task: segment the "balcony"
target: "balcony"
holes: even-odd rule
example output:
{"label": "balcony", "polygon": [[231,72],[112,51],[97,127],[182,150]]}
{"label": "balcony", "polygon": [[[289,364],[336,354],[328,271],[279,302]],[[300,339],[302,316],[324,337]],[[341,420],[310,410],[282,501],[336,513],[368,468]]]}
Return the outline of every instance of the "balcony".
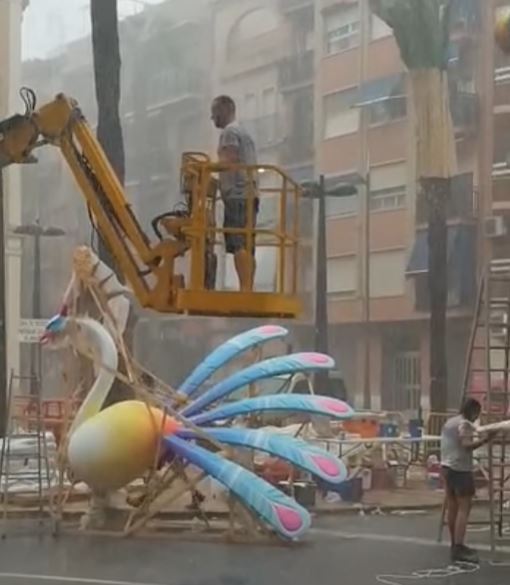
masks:
{"label": "balcony", "polygon": [[282,118],[277,114],[272,114],[248,120],[242,121],[245,127],[252,137],[258,150],[276,147],[278,145],[284,140]]}
{"label": "balcony", "polygon": [[280,0],[280,7],[283,13],[287,14],[304,10],[311,10],[313,13],[314,0]]}
{"label": "balcony", "polygon": [[287,135],[281,149],[281,160],[284,165],[294,166],[303,163],[308,163],[314,158],[314,131],[313,124],[303,120],[301,125],[291,130]]}
{"label": "balcony", "polygon": [[450,103],[453,125],[457,136],[462,134],[471,133],[476,129],[478,118],[478,97],[475,93],[459,91],[457,92],[452,92]]}
{"label": "balcony", "polygon": [[193,104],[202,97],[204,86],[204,78],[201,72],[167,70],[159,72],[149,80],[147,91],[147,100],[148,110],[156,110],[163,107],[176,106],[187,103],[191,100]]}
{"label": "balcony", "polygon": [[[447,220],[457,220],[472,221],[476,216],[476,200],[474,190],[472,172],[456,176],[452,180],[451,196],[447,204]],[[425,196],[419,195],[416,202],[416,225],[424,225],[428,223],[428,208]]]}
{"label": "balcony", "polygon": [[[449,309],[469,308],[472,304],[476,294],[476,225],[452,225],[448,227],[447,242],[447,252],[448,274],[447,305]],[[414,281],[414,301],[416,312],[428,312],[430,308],[430,301],[428,279],[429,256],[428,235],[428,229],[417,231],[405,275]]]}
{"label": "balcony", "polygon": [[282,60],[279,65],[278,76],[279,84],[281,92],[287,92],[302,88],[313,84],[314,72],[314,51],[308,51],[302,55],[296,55]]}

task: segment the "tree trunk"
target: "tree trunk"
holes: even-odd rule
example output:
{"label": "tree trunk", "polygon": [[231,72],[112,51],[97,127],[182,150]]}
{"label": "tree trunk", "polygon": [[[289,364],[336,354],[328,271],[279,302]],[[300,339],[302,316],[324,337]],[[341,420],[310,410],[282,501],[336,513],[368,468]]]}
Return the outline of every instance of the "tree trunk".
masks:
{"label": "tree trunk", "polygon": [[121,65],[116,0],[91,0],[92,39],[96,96],[98,108],[98,120],[97,137],[117,174],[120,181],[124,185],[125,169],[124,148],[119,110],[120,102],[120,81]]}
{"label": "tree trunk", "polygon": [[[125,177],[125,157],[121,123],[119,110],[120,102],[120,85],[121,63],[118,26],[117,0],[91,0],[92,44],[96,95],[98,110],[98,117],[97,138],[123,186]],[[104,406],[132,397],[132,391],[118,380],[116,379]],[[111,252],[101,237],[99,241],[98,252],[100,259],[113,269],[121,282],[125,282],[123,275],[119,272]],[[134,314],[130,310],[130,328],[129,323],[125,333],[127,347],[131,350]],[[125,374],[126,369],[122,356],[119,356],[119,370]]]}
{"label": "tree trunk", "polygon": [[[121,63],[119,41],[117,7],[117,0],[91,0],[92,43],[96,98],[98,110],[97,138],[117,175],[121,183],[124,184],[125,174],[125,160],[122,130],[119,111],[120,101],[120,81]],[[99,258],[118,273],[111,251],[107,247],[102,237],[100,237],[98,247]],[[117,274],[120,280],[124,282],[121,274]]]}
{"label": "tree trunk", "polygon": [[457,171],[456,149],[450,107],[447,71],[429,68],[410,71],[415,109],[417,152],[417,168],[424,196],[427,202],[428,218],[428,246],[429,250],[428,281],[430,304],[430,408],[432,412],[445,413],[448,404],[446,338],[448,284],[447,273],[447,205],[450,194],[451,179]]}
{"label": "tree trunk", "polygon": [[428,281],[430,305],[430,408],[433,413],[446,413],[448,403],[447,380],[447,359],[446,336],[447,314],[448,278],[447,263],[448,243],[446,214],[447,204],[450,194],[450,179],[440,178],[421,179],[423,194],[426,198],[428,209],[428,245],[429,251],[428,274]]}

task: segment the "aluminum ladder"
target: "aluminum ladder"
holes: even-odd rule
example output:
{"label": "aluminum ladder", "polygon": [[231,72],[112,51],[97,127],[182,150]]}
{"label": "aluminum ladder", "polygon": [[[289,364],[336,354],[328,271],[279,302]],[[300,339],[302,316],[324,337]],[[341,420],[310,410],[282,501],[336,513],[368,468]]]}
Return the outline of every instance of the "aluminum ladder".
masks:
{"label": "aluminum ladder", "polygon": [[[10,518],[12,490],[16,488],[15,495],[33,496],[35,491],[37,506],[37,514],[40,527],[49,518],[53,535],[57,530],[52,498],[52,473],[55,469],[50,460],[42,410],[41,389],[39,378],[35,376],[20,376],[11,371],[8,388],[7,403],[6,436],[1,440],[0,461],[0,489],[2,496],[2,527],[0,533],[2,539],[6,538]],[[20,395],[14,388],[24,382],[30,384],[30,395]],[[15,407],[22,404],[21,413]],[[29,465],[35,461],[35,465]]]}
{"label": "aluminum ladder", "polygon": [[[470,396],[476,398],[482,405],[482,418],[484,423],[498,422],[509,417],[510,399],[509,383],[510,371],[510,259],[496,259],[491,261],[484,273],[479,285],[474,316],[471,329],[464,374],[463,389],[463,400]],[[470,522],[470,526],[489,526],[491,551],[495,553],[499,546],[510,543],[510,439],[507,434],[498,436],[497,439],[475,453],[475,459],[486,478],[489,497],[489,508],[487,517],[481,520]],[[445,524],[446,504],[445,500],[440,524],[439,541],[441,541]]]}

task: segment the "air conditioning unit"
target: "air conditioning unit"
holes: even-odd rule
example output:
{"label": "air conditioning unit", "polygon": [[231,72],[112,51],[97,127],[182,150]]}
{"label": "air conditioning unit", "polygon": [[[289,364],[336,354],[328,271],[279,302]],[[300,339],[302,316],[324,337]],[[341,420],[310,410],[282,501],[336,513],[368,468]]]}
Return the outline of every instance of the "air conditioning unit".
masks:
{"label": "air conditioning unit", "polygon": [[505,220],[502,216],[493,216],[485,219],[484,226],[484,233],[485,237],[490,238],[495,238],[504,236],[508,233],[507,226]]}

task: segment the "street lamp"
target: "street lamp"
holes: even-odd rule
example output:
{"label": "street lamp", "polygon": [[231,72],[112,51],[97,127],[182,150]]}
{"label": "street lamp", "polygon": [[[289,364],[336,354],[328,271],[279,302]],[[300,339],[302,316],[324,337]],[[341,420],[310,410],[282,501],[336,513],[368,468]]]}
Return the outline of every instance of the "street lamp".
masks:
{"label": "street lamp", "polygon": [[[42,317],[41,312],[41,250],[40,242],[42,237],[60,237],[65,235],[66,233],[63,229],[52,226],[42,226],[37,218],[34,223],[17,226],[13,229],[13,233],[20,236],[34,237],[34,258],[33,277],[32,318],[39,319]],[[33,396],[37,391],[37,385],[36,381],[41,379],[41,356],[39,344],[31,344],[30,365],[31,370],[30,391]]]}
{"label": "street lamp", "polygon": [[[327,279],[327,248],[326,231],[327,227],[326,216],[326,197],[348,197],[358,194],[357,184],[365,183],[361,176],[354,174],[349,177],[349,182],[340,182],[326,190],[326,179],[322,174],[317,182],[303,183],[303,196],[309,198],[318,200],[318,206],[316,266],[315,315],[315,351],[328,354],[329,350],[328,335],[328,302]],[[315,384],[318,394],[327,394],[329,383],[329,372],[325,371],[315,375]]]}

